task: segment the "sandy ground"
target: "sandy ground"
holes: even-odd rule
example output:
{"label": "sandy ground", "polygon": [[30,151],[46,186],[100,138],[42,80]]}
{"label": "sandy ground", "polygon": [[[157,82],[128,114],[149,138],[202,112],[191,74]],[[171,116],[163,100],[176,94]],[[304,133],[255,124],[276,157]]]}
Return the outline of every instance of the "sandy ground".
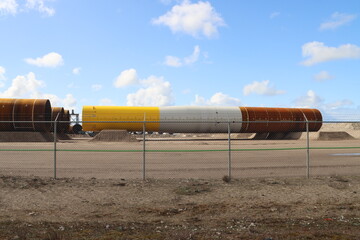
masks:
{"label": "sandy ground", "polygon": [[[56,163],[58,177],[113,178],[140,179],[143,174],[143,142],[90,142],[86,139],[57,142]],[[146,177],[155,178],[194,178],[221,179],[224,175],[228,175],[229,159],[229,146],[227,141],[151,141],[146,143],[145,167],[146,171]],[[306,176],[307,153],[305,140],[288,141],[252,140],[232,140],[231,145],[231,174],[234,178],[276,176]],[[53,143],[0,143],[0,174],[19,176],[41,176],[50,177],[54,176],[54,160]],[[310,145],[310,176],[331,175],[355,175],[360,173],[360,140],[331,141],[319,141],[311,140]]]}
{"label": "sandy ground", "polygon": [[41,239],[45,240],[88,239],[255,239],[263,240],[288,239],[360,239],[360,140],[330,141],[310,141],[310,179],[306,179],[306,143],[304,139],[293,141],[267,141],[233,140],[231,144],[231,182],[227,182],[229,153],[228,141],[146,141],[146,181],[142,181],[143,157],[143,142],[89,142],[88,138],[58,142],[56,155],[57,165],[57,179],[53,179],[54,160],[53,143],[0,143],[0,239]]}
{"label": "sandy ground", "polygon": [[360,176],[338,176],[318,177],[309,179],[301,178],[249,178],[233,180],[229,183],[219,180],[170,179],[166,180],[152,179],[146,181],[119,179],[97,179],[67,178],[54,180],[49,178],[0,176],[0,239],[208,239],[359,239],[360,233]]}

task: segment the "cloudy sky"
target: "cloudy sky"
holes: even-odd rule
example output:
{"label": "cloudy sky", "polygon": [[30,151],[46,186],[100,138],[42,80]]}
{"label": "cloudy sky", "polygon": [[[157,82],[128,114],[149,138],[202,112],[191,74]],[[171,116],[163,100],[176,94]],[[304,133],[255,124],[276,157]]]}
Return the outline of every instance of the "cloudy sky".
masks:
{"label": "cloudy sky", "polygon": [[82,105],[154,106],[185,105],[292,107],[312,107],[320,109],[327,120],[360,120],[360,5],[358,0],[304,0],[300,1],[274,0],[210,1],[178,0],[0,0],[0,98],[50,98],[53,106],[63,106],[81,113]]}

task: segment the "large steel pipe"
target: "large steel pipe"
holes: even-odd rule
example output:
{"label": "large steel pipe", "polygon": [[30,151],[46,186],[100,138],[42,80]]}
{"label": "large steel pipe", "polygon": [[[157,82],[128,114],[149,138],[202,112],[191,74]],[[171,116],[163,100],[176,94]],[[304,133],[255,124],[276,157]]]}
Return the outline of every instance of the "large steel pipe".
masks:
{"label": "large steel pipe", "polygon": [[84,131],[100,131],[104,129],[124,129],[130,131],[142,131],[143,127],[142,121],[147,121],[146,126],[147,131],[162,132],[205,133],[226,133],[228,130],[228,122],[230,122],[231,132],[248,133],[277,133],[300,132],[306,131],[306,121],[309,121],[309,131],[318,131],[322,125],[322,116],[319,110],[315,109],[289,108],[271,108],[249,107],[197,107],[193,106],[187,107],[124,107],[102,106],[83,106],[83,127]]}
{"label": "large steel pipe", "polygon": [[[13,115],[14,104],[16,99],[0,99],[0,127],[0,131],[12,131],[14,130]],[[1,121],[3,121],[5,122],[1,122]]]}
{"label": "large steel pipe", "polygon": [[0,131],[50,131],[51,123],[51,105],[49,100],[45,99],[0,99]]}
{"label": "large steel pipe", "polygon": [[315,109],[287,108],[272,108],[250,107],[240,107],[244,123],[240,132],[249,133],[281,132],[306,132],[306,121],[309,121],[309,131],[318,131],[322,125],[322,116],[319,110]]}
{"label": "large steel pipe", "polygon": [[55,124],[56,124],[56,128],[58,133],[59,133],[63,132],[61,126],[62,123],[58,123],[58,122],[63,120],[64,116],[64,108],[60,107],[52,107],[51,121],[52,121],[51,127],[51,131],[53,132],[55,128]]}
{"label": "large steel pipe", "polygon": [[64,109],[64,113],[62,121],[64,121],[61,124],[61,128],[64,133],[68,133],[70,128],[70,114],[69,110]]}
{"label": "large steel pipe", "polygon": [[56,120],[57,124],[57,132],[60,133],[65,133],[69,131],[70,125],[70,115],[69,110],[65,110],[64,108],[60,107],[53,107],[52,110],[52,122],[51,131],[54,131],[54,125]]}

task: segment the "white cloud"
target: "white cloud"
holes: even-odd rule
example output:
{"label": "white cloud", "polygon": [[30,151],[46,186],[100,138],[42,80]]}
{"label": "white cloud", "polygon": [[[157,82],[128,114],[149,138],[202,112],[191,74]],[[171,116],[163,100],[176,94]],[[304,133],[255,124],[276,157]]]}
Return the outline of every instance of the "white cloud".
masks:
{"label": "white cloud", "polygon": [[5,76],[4,75],[6,71],[6,69],[4,67],[0,66],[0,80],[5,80]]}
{"label": "white cloud", "polygon": [[72,72],[72,73],[76,75],[80,74],[81,68],[79,67],[77,67],[73,69]]}
{"label": "white cloud", "polygon": [[102,106],[113,106],[114,104],[111,99],[107,98],[103,98],[105,99],[101,99],[99,104]]}
{"label": "white cloud", "polygon": [[19,75],[14,79],[12,80],[12,84],[8,89],[1,93],[0,92],[0,97],[5,98],[37,98],[40,94],[38,89],[42,87],[45,85],[43,81],[37,80],[35,74],[31,72],[30,73],[24,76]]}
{"label": "white cloud", "polygon": [[26,0],[26,2],[25,6],[27,9],[31,9],[39,11],[41,13],[42,13],[47,16],[53,16],[55,13],[55,9],[45,6],[45,4],[46,0]]}
{"label": "white cloud", "polygon": [[320,82],[323,81],[334,79],[334,76],[330,75],[327,71],[322,71],[320,72],[315,75],[314,74],[314,78],[315,80]]}
{"label": "white cloud", "polygon": [[200,53],[200,48],[197,44],[194,48],[193,53],[189,56],[186,57],[182,59],[179,58],[174,56],[166,56],[164,64],[168,66],[177,67],[183,66],[186,65],[190,65],[198,61]]}
{"label": "white cloud", "polygon": [[194,48],[194,49],[193,53],[189,56],[185,58],[184,59],[184,64],[188,65],[191,64],[192,64],[198,61],[199,56],[200,52],[200,48],[197,44]]}
{"label": "white cloud", "polygon": [[182,32],[196,37],[201,34],[207,37],[211,37],[218,34],[218,27],[225,26],[225,22],[215,10],[209,2],[204,2],[200,1],[197,3],[191,3],[190,0],[185,0],[180,4],[173,6],[171,10],[165,14],[157,18],[152,20],[152,24],[163,25],[168,26],[174,33],[178,32]]}
{"label": "white cloud", "polygon": [[[347,106],[350,104],[346,104],[334,109],[328,109],[323,111],[324,119],[328,120],[347,121],[358,121],[358,120],[360,117],[360,108],[358,105],[357,107],[351,106],[353,107]],[[345,100],[344,100],[345,102],[347,101]]]}
{"label": "white cloud", "polygon": [[269,80],[265,80],[261,82],[255,81],[252,83],[247,85],[243,88],[243,92],[245,96],[249,95],[253,93],[260,95],[266,95],[271,96],[283,94],[286,92],[282,90],[277,90],[273,87],[269,86],[270,81]]}
{"label": "white cloud", "polygon": [[[0,13],[3,15],[11,14],[14,15],[18,13],[19,12],[25,12],[29,10],[33,10],[37,11],[41,13],[45,16],[53,16],[55,13],[55,9],[47,6],[46,7],[45,2],[49,1],[53,1],[51,0],[27,0],[23,1],[15,0],[0,0]],[[19,5],[19,2],[24,2],[24,4]]]}
{"label": "white cloud", "polygon": [[224,106],[233,105],[238,105],[240,104],[240,100],[236,98],[234,98],[220,92],[216,93],[210,98],[210,100],[211,105],[226,105]]}
{"label": "white cloud", "polygon": [[350,100],[345,100],[347,99],[343,100],[342,100],[331,103],[325,105],[325,108],[328,110],[333,110],[341,108],[347,106],[353,105],[353,102]]}
{"label": "white cloud", "polygon": [[51,103],[52,107],[63,107],[66,109],[75,109],[76,107],[77,101],[73,95],[71,94],[66,94],[65,98],[61,98],[53,94],[49,94],[45,93],[46,94],[42,94],[37,98],[49,99]]}
{"label": "white cloud", "polygon": [[320,110],[323,116],[323,120],[354,120],[359,119],[360,115],[360,106],[354,108],[354,103],[350,100],[346,99],[340,100],[334,101],[336,102],[325,103],[324,99],[317,95],[313,90],[309,90],[306,95],[298,98],[294,101],[295,105],[294,107],[305,108],[316,108]]}
{"label": "white cloud", "polygon": [[45,87],[45,83],[43,81],[36,79],[35,73],[31,72],[26,75],[20,75],[13,79],[10,87],[3,92],[0,92],[0,98],[33,98],[46,99],[50,99],[52,106],[61,106],[67,108],[67,109],[72,108],[76,105],[76,100],[72,94],[67,94],[65,98],[63,99],[55,95],[41,92],[41,88]]}
{"label": "white cloud", "polygon": [[270,15],[270,19],[272,19],[278,17],[280,14],[280,12],[272,12]]}
{"label": "white cloud", "polygon": [[174,100],[171,85],[168,81],[165,81],[163,77],[151,76],[145,79],[139,79],[135,69],[129,69],[122,72],[114,83],[114,86],[118,88],[137,84],[141,86],[135,93],[131,93],[127,95],[127,106],[163,106],[172,105]]}
{"label": "white cloud", "polygon": [[353,59],[360,58],[360,47],[355,45],[349,44],[342,45],[338,47],[328,47],[324,45],[324,43],[315,41],[307,43],[302,46],[302,53],[303,57],[310,57],[301,63],[306,66],[310,66],[319,63],[333,60],[342,59]]}
{"label": "white cloud", "polygon": [[34,65],[40,67],[57,67],[63,65],[64,62],[62,56],[59,54],[55,52],[52,52],[47,54],[42,57],[39,57],[35,59],[29,58],[25,59],[25,61],[29,64]]}
{"label": "white cloud", "polygon": [[331,16],[331,20],[329,20],[321,24],[319,28],[320,30],[324,30],[335,29],[352,21],[357,17],[356,15],[352,15],[348,14],[335,12]]}
{"label": "white cloud", "polygon": [[182,63],[180,58],[173,56],[166,56],[164,64],[168,66],[177,67],[183,66],[182,65]]}
{"label": "white cloud", "polygon": [[313,90],[309,90],[306,95],[307,96],[302,96],[295,100],[295,103],[297,107],[310,108],[318,107],[322,105],[323,101],[323,99],[318,96],[317,95]]}
{"label": "white cloud", "polygon": [[116,88],[120,88],[134,84],[136,84],[140,81],[139,80],[137,76],[137,73],[135,69],[130,69],[122,71],[115,81],[114,84],[114,85]]}
{"label": "white cloud", "polygon": [[65,98],[65,99],[62,100],[63,106],[66,109],[70,109],[75,107],[77,103],[77,101],[75,97],[71,94],[67,94]]}
{"label": "white cloud", "polygon": [[0,14],[3,15],[11,14],[14,15],[17,13],[18,5],[16,1],[17,0],[0,0]]}
{"label": "white cloud", "polygon": [[6,69],[4,67],[0,66],[0,87],[3,87],[4,85],[4,81],[6,80],[5,75]]}
{"label": "white cloud", "polygon": [[93,84],[91,87],[93,91],[97,91],[101,90],[103,86],[100,84]]}
{"label": "white cloud", "polygon": [[141,81],[142,88],[140,88],[137,92],[133,93],[127,95],[127,106],[165,106],[173,104],[173,95],[171,85],[169,82],[164,80],[163,77],[151,76]]}
{"label": "white cloud", "polygon": [[221,92],[217,92],[208,100],[207,101],[204,97],[197,95],[195,95],[195,103],[194,101],[193,105],[199,105],[218,106],[239,106],[241,102],[239,99],[232,97],[229,96]]}
{"label": "white cloud", "polygon": [[191,105],[207,105],[207,100],[203,97],[199,95],[196,94],[195,97],[195,102]]}

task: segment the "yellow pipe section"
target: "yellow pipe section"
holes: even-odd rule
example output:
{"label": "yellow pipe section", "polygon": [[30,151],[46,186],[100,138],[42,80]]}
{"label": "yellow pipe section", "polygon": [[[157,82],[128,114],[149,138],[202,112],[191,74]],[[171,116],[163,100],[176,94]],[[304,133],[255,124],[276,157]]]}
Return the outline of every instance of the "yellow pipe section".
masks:
{"label": "yellow pipe section", "polygon": [[[123,129],[129,131],[138,131],[143,128],[143,123],[140,121],[156,121],[153,123],[146,123],[146,127],[147,131],[153,131],[155,132],[159,131],[160,112],[159,107],[139,107],[117,106],[83,106],[83,114],[82,118],[83,122],[83,129],[86,131],[98,131],[98,129]],[[86,121],[110,121],[108,122],[101,122],[91,123]],[[124,120],[124,123],[110,123],[113,122],[120,122]]]}

